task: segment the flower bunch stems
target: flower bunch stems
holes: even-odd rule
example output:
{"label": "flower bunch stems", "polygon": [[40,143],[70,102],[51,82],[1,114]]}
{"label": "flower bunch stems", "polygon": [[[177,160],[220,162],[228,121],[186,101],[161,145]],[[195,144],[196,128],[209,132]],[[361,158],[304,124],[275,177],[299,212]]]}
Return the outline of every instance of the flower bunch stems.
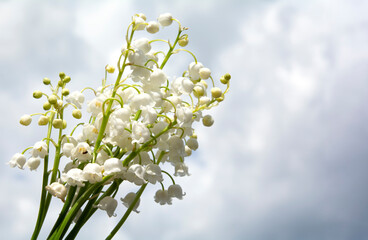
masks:
{"label": "flower bunch stems", "polygon": [[[126,209],[125,213],[106,239],[112,239],[124,224],[132,211],[139,213],[137,209],[142,194],[149,183],[153,185],[158,182],[161,187],[156,192],[154,200],[161,205],[171,205],[174,198],[182,199],[185,194],[168,171],[163,170],[160,166],[166,162],[175,169],[174,177],[181,177],[190,175],[184,159],[192,154],[198,147],[197,137],[192,123],[202,121],[203,125],[209,127],[214,121],[211,115],[202,116],[202,111],[210,109],[222,101],[229,88],[230,75],[226,74],[219,80],[227,86],[225,92],[216,87],[209,68],[205,68],[189,50],[177,48],[177,44],[184,48],[188,43],[188,35],[183,33],[187,28],[182,27],[179,21],[173,18],[171,14],[161,14],[157,21],[146,22],[145,14],[135,14],[127,30],[126,40],[117,63],[117,76],[113,84],[107,84],[107,75],[115,73],[115,67],[106,64],[102,86],[96,90],[90,87],[70,93],[66,86],[72,79],[64,73],[59,74],[60,79],[54,87],[48,78],[43,78],[43,83],[51,88],[51,95],[35,90],[33,97],[38,99],[46,96],[47,100],[42,107],[46,112],[21,116],[20,123],[26,126],[30,124],[34,115],[40,115],[38,123],[41,127],[48,125],[46,137],[21,153],[15,154],[9,163],[12,168],[17,167],[21,169],[25,166],[34,171],[43,161],[43,173],[40,206],[36,223],[31,239],[37,239],[45,221],[52,199],[59,198],[64,204],[47,238],[51,240],[68,239],[75,239],[82,228],[98,209],[105,211],[109,217],[116,216],[115,212],[118,202],[115,198],[123,181],[140,187],[138,191],[127,193],[121,200]],[[180,52],[190,53],[194,60],[178,79],[170,79],[163,70],[171,56]],[[84,89],[93,90],[94,98],[88,103],[87,112],[91,114],[88,122],[78,122],[68,136],[64,130],[68,125],[64,118],[65,110],[69,106],[73,108],[72,115],[75,119],[81,119],[82,115],[81,109],[84,102]],[[162,28],[170,26],[174,22],[178,22],[178,32],[172,45],[169,40],[157,39],[151,40],[144,38],[133,39],[135,31],[145,30],[152,35],[156,33]],[[150,45],[156,42],[162,42],[168,45],[164,50],[153,50]],[[76,137],[72,136],[78,127],[83,127],[82,132]],[[169,181],[170,185],[166,190],[163,175]],[[54,155],[51,170],[49,166],[50,154]],[[29,149],[31,156],[27,161],[24,155]],[[63,170],[63,165],[62,156],[67,159]],[[53,144],[55,151],[50,151]]]}

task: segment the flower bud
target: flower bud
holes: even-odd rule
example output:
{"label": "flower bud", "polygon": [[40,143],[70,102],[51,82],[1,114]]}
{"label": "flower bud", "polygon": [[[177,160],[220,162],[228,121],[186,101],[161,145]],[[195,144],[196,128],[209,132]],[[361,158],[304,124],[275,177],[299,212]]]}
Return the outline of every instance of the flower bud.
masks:
{"label": "flower bud", "polygon": [[43,82],[45,85],[49,85],[51,81],[49,78],[45,77],[44,79],[43,77]]}
{"label": "flower bud", "polygon": [[112,74],[113,72],[114,74],[115,68],[111,65],[106,65],[105,69],[107,72]]}
{"label": "flower bud", "polygon": [[65,129],[67,127],[67,123],[66,120],[63,120],[62,123],[62,129]]}
{"label": "flower bud", "polygon": [[172,24],[173,20],[173,18],[171,14],[170,13],[167,13],[159,15],[158,20],[158,21],[160,24],[160,25],[164,26],[168,26]]}
{"label": "flower bud", "polygon": [[51,108],[51,104],[49,102],[45,102],[43,105],[43,109],[46,111],[50,109]]}
{"label": "flower bud", "polygon": [[204,88],[199,86],[195,86],[193,89],[193,92],[194,96],[198,98],[204,95]]}
{"label": "flower bud", "polygon": [[189,138],[187,142],[186,143],[186,144],[189,148],[193,150],[197,150],[198,148],[198,142],[196,138],[190,137],[192,138]]}
{"label": "flower bud", "polygon": [[49,121],[49,117],[47,116],[42,115],[39,119],[38,121],[38,125],[42,126],[47,125]]}
{"label": "flower bud", "polygon": [[188,37],[189,36],[185,35],[184,36],[180,38],[178,42],[179,46],[183,47],[187,46],[188,42],[189,42]]}
{"label": "flower bud", "polygon": [[63,83],[69,83],[71,81],[71,77],[70,76],[66,76],[62,79]]}
{"label": "flower bud", "polygon": [[72,112],[72,116],[77,119],[80,119],[82,116],[82,114],[80,110],[78,109],[74,109]]}
{"label": "flower bud", "polygon": [[145,21],[147,20],[147,19],[144,13],[139,13],[135,15],[141,18]]}
{"label": "flower bud", "polygon": [[30,124],[32,121],[32,119],[30,115],[24,115],[20,118],[20,122],[19,120],[20,124],[21,124],[25,126],[31,125]]}
{"label": "flower bud", "polygon": [[61,87],[63,87],[64,83],[62,80],[59,80],[58,82],[58,86]]}
{"label": "flower bud", "polygon": [[211,70],[208,68],[201,68],[199,71],[200,78],[203,79],[208,79],[211,75]]}
{"label": "flower bud", "polygon": [[38,90],[37,90],[33,92],[33,97],[37,99],[41,98],[42,96],[42,92]]}
{"label": "flower bud", "polygon": [[69,95],[70,92],[69,89],[65,88],[63,88],[62,93],[63,96],[65,96]]}
{"label": "flower bud", "polygon": [[211,94],[213,98],[217,98],[221,97],[222,93],[222,90],[221,89],[217,87],[213,87],[211,90]]}
{"label": "flower bud", "polygon": [[211,115],[207,115],[203,117],[202,122],[204,126],[209,127],[213,125],[214,121]]}
{"label": "flower bud", "polygon": [[56,108],[60,109],[63,105],[63,101],[62,100],[58,100],[56,104],[54,105],[55,107]]}
{"label": "flower bud", "polygon": [[53,94],[48,97],[48,102],[51,104],[56,104],[58,99],[57,100],[57,96]]}
{"label": "flower bud", "polygon": [[191,156],[192,152],[192,150],[187,146],[185,146],[185,153],[186,155],[184,156]]}
{"label": "flower bud", "polygon": [[227,73],[228,74],[223,75],[220,79],[221,83],[226,84],[228,83],[231,78],[231,75]]}
{"label": "flower bud", "polygon": [[59,76],[62,81],[65,77],[65,73],[64,72],[60,72],[59,75]]}
{"label": "flower bud", "polygon": [[63,120],[61,119],[54,119],[52,123],[53,127],[57,129],[62,129],[63,127]]}
{"label": "flower bud", "polygon": [[146,27],[146,31],[152,34],[157,33],[159,30],[159,24],[155,21],[150,21]]}
{"label": "flower bud", "polygon": [[224,96],[223,95],[217,98],[216,99],[217,102],[222,102],[224,100]]}

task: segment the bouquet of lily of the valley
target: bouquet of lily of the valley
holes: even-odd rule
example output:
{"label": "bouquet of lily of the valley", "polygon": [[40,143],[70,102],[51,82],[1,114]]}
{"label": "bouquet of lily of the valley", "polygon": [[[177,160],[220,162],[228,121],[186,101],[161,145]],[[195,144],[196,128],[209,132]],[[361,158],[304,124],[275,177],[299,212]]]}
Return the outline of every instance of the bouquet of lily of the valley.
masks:
{"label": "bouquet of lily of the valley", "polygon": [[[226,74],[219,78],[220,83],[216,82],[212,76],[210,69],[203,66],[191,51],[184,48],[188,43],[188,36],[179,21],[167,13],[159,16],[157,21],[146,21],[145,14],[135,14],[127,29],[124,45],[116,65],[106,65],[104,77],[101,86],[96,89],[87,87],[79,91],[70,92],[67,86],[72,78],[61,72],[57,81],[53,82],[48,78],[43,78],[43,84],[50,87],[50,92],[35,91],[32,96],[37,99],[44,99],[43,112],[22,116],[19,122],[27,127],[37,115],[39,126],[45,126],[46,136],[35,144],[14,155],[9,162],[10,167],[28,168],[32,171],[41,168],[43,172],[41,196],[38,215],[32,238],[37,240],[53,198],[63,202],[63,206],[47,239],[75,239],[80,230],[96,211],[101,210],[105,211],[109,217],[118,216],[115,212],[119,199],[127,209],[114,229],[106,229],[108,234],[106,239],[111,239],[122,226],[132,211],[137,212],[142,194],[148,183],[158,187],[153,200],[162,205],[171,203],[174,198],[182,199],[185,194],[180,185],[176,183],[174,177],[181,177],[189,175],[185,159],[199,147],[194,127],[197,121],[208,127],[214,123],[212,116],[204,113],[222,101],[229,88],[230,75]],[[166,75],[165,68],[168,61],[180,54],[188,54],[194,59],[177,74],[182,77],[171,78]],[[140,38],[135,38],[135,32],[144,30],[153,35],[174,23],[178,24],[178,31],[175,39],[171,40]],[[91,91],[92,99],[86,102],[88,116],[82,120],[81,108],[84,104],[86,91]],[[129,182],[138,188],[136,192],[124,192],[119,186],[124,182]],[[66,120],[70,114],[76,119],[73,127]],[[164,50],[154,48],[160,41],[166,45]],[[116,80],[110,83],[108,76],[116,76]]]}

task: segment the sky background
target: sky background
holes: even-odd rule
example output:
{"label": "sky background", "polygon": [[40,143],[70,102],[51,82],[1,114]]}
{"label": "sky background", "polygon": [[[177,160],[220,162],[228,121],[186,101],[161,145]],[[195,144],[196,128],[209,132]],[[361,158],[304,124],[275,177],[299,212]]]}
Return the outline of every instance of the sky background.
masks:
{"label": "sky background", "polygon": [[[232,73],[231,89],[224,102],[212,112],[216,122],[210,129],[197,125],[200,149],[186,161],[192,176],[176,179],[187,194],[182,201],[174,201],[172,206],[160,206],[152,200],[158,186],[149,186],[142,196],[139,214],[132,214],[115,239],[150,239],[177,240],[191,239],[306,240],[359,240],[368,239],[368,147],[368,14],[368,2],[363,0],[257,1],[191,1],[48,1],[12,1],[0,0],[0,93],[1,129],[0,150],[4,164],[0,165],[0,183],[2,191],[0,202],[0,233],[8,239],[29,239],[37,216],[42,171],[33,172],[11,168],[5,164],[13,155],[43,138],[47,132],[33,123],[30,128],[19,125],[19,116],[40,111],[43,103],[32,98],[32,91],[43,88],[42,77],[56,79],[61,70],[73,77],[69,89],[78,90],[85,86],[97,86],[103,76],[105,64],[114,63],[122,45],[126,28],[133,14],[143,12],[149,20],[155,20],[160,13],[170,12],[188,28],[189,42],[188,48],[195,53],[200,62],[211,69],[214,76],[218,77],[227,72]],[[124,208],[120,202],[116,218],[108,218],[105,212],[99,211],[80,233],[79,239],[104,239],[123,214]],[[191,58],[178,57],[174,65],[169,65],[171,75],[180,75],[176,70],[186,68]],[[44,228],[50,228],[62,204],[54,200]],[[39,239],[47,236],[44,230]]]}

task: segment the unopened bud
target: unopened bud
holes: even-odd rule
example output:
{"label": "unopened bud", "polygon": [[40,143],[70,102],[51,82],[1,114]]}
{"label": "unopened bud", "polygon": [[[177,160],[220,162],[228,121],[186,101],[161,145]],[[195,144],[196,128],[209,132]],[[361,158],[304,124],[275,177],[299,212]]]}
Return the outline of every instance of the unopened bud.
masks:
{"label": "unopened bud", "polygon": [[202,122],[204,126],[209,127],[213,125],[214,121],[211,115],[207,115],[203,117]]}
{"label": "unopened bud", "polygon": [[182,47],[184,47],[188,45],[189,40],[188,39],[188,35],[185,35],[183,36],[179,39],[178,44]]}
{"label": "unopened bud", "polygon": [[49,78],[45,77],[43,80],[43,82],[45,85],[49,85],[51,81]]}
{"label": "unopened bud", "polygon": [[65,73],[64,72],[60,72],[59,75],[59,76],[62,81],[65,77]]}
{"label": "unopened bud", "polygon": [[30,124],[32,121],[32,117],[29,115],[24,115],[20,118],[20,122],[19,120],[20,124],[21,124],[25,126],[31,125]]}
{"label": "unopened bud", "polygon": [[201,68],[199,71],[200,78],[203,79],[208,79],[211,75],[211,70],[208,68]]}
{"label": "unopened bud", "polygon": [[65,129],[67,127],[67,123],[66,120],[63,120],[62,123],[62,129]]}
{"label": "unopened bud", "polygon": [[78,109],[74,109],[72,112],[72,116],[77,119],[80,119],[82,116],[82,114],[80,110]]}
{"label": "unopened bud", "polygon": [[146,31],[152,34],[157,33],[159,30],[159,24],[155,21],[150,21],[146,27]]}
{"label": "unopened bud", "polygon": [[63,120],[61,119],[54,119],[52,123],[53,127],[57,129],[62,129],[63,127]]}
{"label": "unopened bud", "polygon": [[33,97],[37,99],[41,98],[42,96],[42,92],[38,90],[37,90],[33,92]]}
{"label": "unopened bud", "polygon": [[57,96],[53,94],[48,97],[48,102],[51,104],[56,104],[58,99],[57,100]]}
{"label": "unopened bud", "polygon": [[217,87],[213,87],[211,90],[211,94],[213,98],[217,98],[221,97],[222,93],[222,90],[221,89]]}
{"label": "unopened bud", "polygon": [[228,83],[231,78],[231,75],[227,73],[228,74],[223,75],[220,79],[221,83],[225,84],[229,84]]}
{"label": "unopened bud", "polygon": [[71,77],[69,76],[65,76],[63,79],[64,84],[65,83],[69,83],[71,81]]}
{"label": "unopened bud", "polygon": [[42,126],[47,125],[49,121],[49,117],[47,116],[42,115],[39,119],[38,121],[38,125]]}
{"label": "unopened bud", "polygon": [[43,109],[46,111],[50,109],[51,108],[51,104],[49,102],[45,102],[43,105]]}
{"label": "unopened bud", "polygon": [[146,14],[140,13],[136,14],[136,15],[146,21],[147,19],[145,15]]}
{"label": "unopened bud", "polygon": [[70,92],[69,89],[65,88],[63,88],[62,93],[63,96],[65,96],[69,95]]}
{"label": "unopened bud", "polygon": [[194,96],[198,98],[204,95],[204,91],[203,87],[199,86],[195,86],[193,89],[193,92]]}
{"label": "unopened bud", "polygon": [[112,74],[113,72],[114,74],[115,68],[114,67],[110,65],[106,65],[105,69],[106,69],[107,72]]}

